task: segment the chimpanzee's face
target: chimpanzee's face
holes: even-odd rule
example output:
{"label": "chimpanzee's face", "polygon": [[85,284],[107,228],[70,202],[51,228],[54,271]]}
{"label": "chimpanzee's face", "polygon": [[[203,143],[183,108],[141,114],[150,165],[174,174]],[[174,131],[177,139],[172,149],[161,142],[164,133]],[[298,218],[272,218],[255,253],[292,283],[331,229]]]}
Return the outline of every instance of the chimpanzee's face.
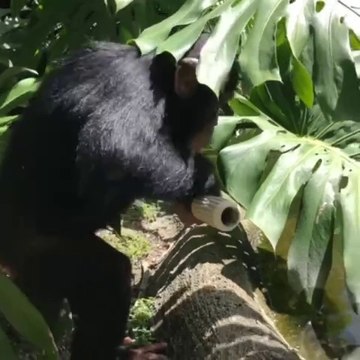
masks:
{"label": "chimpanzee's face", "polygon": [[[219,98],[207,87],[197,81],[196,71],[199,61],[198,56],[193,57],[189,55],[177,62],[174,77],[174,92],[176,96],[171,116],[173,120],[172,122],[177,130],[177,134],[182,134],[184,140],[190,140],[189,144],[193,152],[197,153],[201,152],[203,148],[209,145],[214,129],[217,124],[220,104],[227,103],[233,95],[237,81],[237,73],[232,70],[229,74],[228,78],[220,94]],[[201,48],[200,43],[198,51]]]}

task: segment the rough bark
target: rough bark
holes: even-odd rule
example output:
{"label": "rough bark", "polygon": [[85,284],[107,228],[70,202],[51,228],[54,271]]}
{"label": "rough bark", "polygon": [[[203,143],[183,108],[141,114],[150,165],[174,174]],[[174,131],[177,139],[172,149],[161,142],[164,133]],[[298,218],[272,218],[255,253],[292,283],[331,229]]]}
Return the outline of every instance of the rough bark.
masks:
{"label": "rough bark", "polygon": [[[156,314],[154,328],[157,336],[168,341],[171,349],[171,359],[188,360],[219,359],[223,360],[258,359],[270,359],[294,360],[299,358],[275,329],[257,302],[253,287],[249,277],[249,270],[253,265],[241,258],[241,254],[250,254],[251,248],[247,241],[245,231],[236,230],[231,236],[202,225],[192,229],[179,237],[151,278],[148,289],[148,295],[156,295]],[[248,255],[248,260],[253,257]]]}

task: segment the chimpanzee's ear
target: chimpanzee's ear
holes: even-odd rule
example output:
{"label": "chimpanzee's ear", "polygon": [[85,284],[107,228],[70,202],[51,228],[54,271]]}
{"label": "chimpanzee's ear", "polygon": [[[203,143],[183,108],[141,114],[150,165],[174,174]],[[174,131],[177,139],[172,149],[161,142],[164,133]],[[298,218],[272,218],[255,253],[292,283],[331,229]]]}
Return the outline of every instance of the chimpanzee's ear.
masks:
{"label": "chimpanzee's ear", "polygon": [[193,95],[197,88],[198,82],[196,76],[196,68],[198,64],[198,59],[190,57],[187,57],[181,60],[180,60],[177,66],[175,73],[175,82],[174,80],[175,93],[179,96],[185,98]]}

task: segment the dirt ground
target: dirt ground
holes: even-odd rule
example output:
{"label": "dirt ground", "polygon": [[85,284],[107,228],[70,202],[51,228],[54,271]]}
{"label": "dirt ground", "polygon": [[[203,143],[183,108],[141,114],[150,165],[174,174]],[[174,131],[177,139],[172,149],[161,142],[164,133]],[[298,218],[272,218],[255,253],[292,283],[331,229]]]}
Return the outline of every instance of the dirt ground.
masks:
{"label": "dirt ground", "polygon": [[119,250],[125,253],[131,258],[133,266],[134,283],[138,283],[139,272],[147,270],[151,271],[161,260],[164,255],[172,245],[176,236],[180,233],[184,226],[175,213],[172,212],[170,206],[161,202],[147,203],[138,200],[123,217],[121,225],[121,235],[117,234],[116,229],[104,229],[98,232],[101,237],[110,244]]}

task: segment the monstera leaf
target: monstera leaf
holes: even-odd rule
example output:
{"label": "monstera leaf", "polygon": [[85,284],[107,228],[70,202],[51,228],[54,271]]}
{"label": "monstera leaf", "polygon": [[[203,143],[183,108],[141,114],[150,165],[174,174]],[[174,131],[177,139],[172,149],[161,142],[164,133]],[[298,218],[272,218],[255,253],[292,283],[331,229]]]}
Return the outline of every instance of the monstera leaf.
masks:
{"label": "monstera leaf", "polygon": [[[176,60],[182,57],[210,23],[213,27],[210,37],[200,54],[200,61],[197,71],[198,80],[209,87],[217,94],[235,58],[238,57],[244,77],[254,87],[269,81],[282,82],[279,63],[279,43],[285,39],[290,47],[290,73],[294,90],[301,100],[310,108],[313,104],[315,91],[325,116],[338,118],[339,114],[350,115],[343,119],[359,116],[360,105],[348,107],[349,103],[358,98],[360,90],[354,79],[356,72],[352,65],[354,56],[349,41],[356,45],[359,32],[358,22],[353,19],[348,9],[336,0],[319,1],[315,0],[295,0],[290,2],[286,0],[226,0],[219,2],[211,0],[187,0],[172,16],[144,30],[134,41],[144,54],[154,50],[158,53],[165,51],[171,53]],[[350,108],[351,114],[345,114]]]}
{"label": "monstera leaf", "polygon": [[[29,301],[26,297],[10,279],[3,274],[0,274],[0,291],[1,295],[0,300],[0,311],[18,332],[38,349],[43,351],[42,357],[43,359],[54,360],[58,359],[57,348],[52,335],[42,316],[34,306]],[[12,350],[8,339],[5,333],[0,328],[0,346],[2,358],[11,359],[15,359],[16,358]]]}
{"label": "monstera leaf", "polygon": [[[251,82],[256,85],[269,80],[281,80],[276,59],[276,45],[273,40],[278,22],[285,14],[285,10],[288,5],[288,0],[261,0],[257,1],[249,0],[227,0],[220,2],[209,0],[187,0],[178,11],[169,18],[147,29],[134,41],[144,54],[154,50],[158,52],[168,51],[177,59],[181,58],[196,40],[209,23],[214,25],[214,30],[201,52],[199,65],[197,69],[197,75],[200,82],[208,86],[217,94],[237,54],[241,36],[246,33],[246,37],[242,37],[242,46],[240,58],[241,65]],[[178,26],[183,26],[182,29],[170,35],[172,29]]]}
{"label": "monstera leaf", "polygon": [[[215,132],[212,146],[217,152],[217,162],[218,172],[227,192],[247,209],[247,217],[261,229],[270,241],[275,251],[283,252],[281,241],[286,233],[290,248],[286,253],[290,282],[299,293],[304,290],[309,302],[316,303],[317,289],[324,289],[331,268],[345,266],[346,284],[358,313],[360,304],[360,273],[356,261],[360,254],[360,211],[359,207],[360,159],[359,47],[358,28],[348,20],[347,14],[337,1],[318,2],[311,0],[295,0],[285,6],[281,1],[266,3],[274,10],[257,22],[258,11],[252,19],[253,25],[241,45],[240,60],[243,78],[249,80],[248,100],[240,96],[230,103],[237,116],[222,118]],[[267,39],[264,56],[260,56],[263,47],[259,45],[273,30],[273,23],[277,24],[275,45]],[[332,258],[333,241],[339,241],[343,259],[341,264]],[[250,59],[251,51],[247,52],[247,46],[252,46],[254,57]],[[259,0],[258,4],[265,11],[265,4]],[[288,234],[289,225],[293,227]]]}
{"label": "monstera leaf", "polygon": [[[360,124],[352,121],[334,122],[316,135],[299,136],[289,131],[259,111],[256,114],[221,118],[215,130],[212,146],[218,153],[217,162],[220,177],[228,193],[247,209],[247,217],[262,230],[276,251],[281,236],[287,223],[292,205],[297,201],[299,205],[296,224],[288,255],[288,261],[290,280],[298,291],[305,289],[310,302],[313,298],[315,289],[324,287],[331,264],[329,253],[336,231],[343,243],[347,286],[360,306],[360,270],[356,259],[360,259],[360,204],[359,200],[360,164],[355,158],[359,154],[360,134]],[[249,106],[248,101],[239,97],[237,101]],[[317,117],[317,122],[322,121],[326,124],[326,120]],[[256,110],[252,105],[252,112]]]}

